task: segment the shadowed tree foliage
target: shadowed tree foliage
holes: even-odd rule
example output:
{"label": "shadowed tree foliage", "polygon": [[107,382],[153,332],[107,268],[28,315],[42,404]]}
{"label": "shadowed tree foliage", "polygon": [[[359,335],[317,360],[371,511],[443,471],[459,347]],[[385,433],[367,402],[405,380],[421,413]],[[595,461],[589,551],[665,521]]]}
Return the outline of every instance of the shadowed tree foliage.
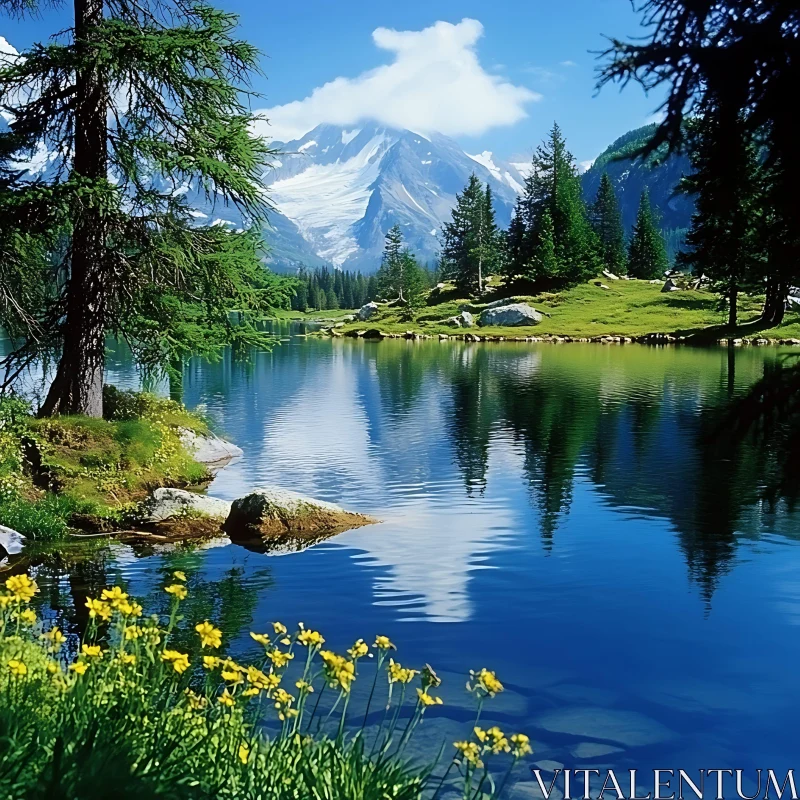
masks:
{"label": "shadowed tree foliage", "polygon": [[630,277],[642,279],[654,279],[662,276],[669,266],[663,237],[650,202],[649,193],[646,189],[642,194],[636,220],[629,245],[627,271]]}
{"label": "shadowed tree foliage", "polygon": [[589,218],[600,243],[601,253],[605,268],[613,273],[621,273],[626,267],[625,237],[620,208],[618,200],[608,173],[604,172],[602,176],[596,197],[589,211]]}
{"label": "shadowed tree foliage", "polygon": [[[270,306],[288,303],[290,287],[262,269],[256,228],[267,208],[260,179],[271,152],[265,142],[251,133],[252,116],[248,108],[248,76],[256,67],[258,51],[235,36],[236,17],[203,4],[174,0],[74,0],[72,25],[45,44],[36,44],[18,56],[6,56],[0,67],[0,107],[10,118],[9,128],[0,137],[0,321],[17,345],[6,361],[6,388],[32,363],[45,357],[58,361],[55,376],[40,412],[101,415],[105,336],[125,338],[142,367],[167,370],[189,352],[216,355],[223,345],[238,341],[264,345],[268,340],[249,320]],[[218,226],[196,227],[184,194],[190,185],[209,201],[235,205],[253,229],[234,233]],[[30,0],[0,0],[3,9],[15,14],[42,14],[51,6]],[[17,170],[16,162],[45,152],[47,167],[35,176]]]}
{"label": "shadowed tree foliage", "polygon": [[800,5],[786,0],[645,0],[635,5],[650,36],[629,42],[613,39],[603,55],[605,61],[599,73],[599,86],[612,82],[637,81],[648,90],[668,91],[663,107],[664,119],[642,151],[653,152],[664,143],[671,152],[682,147],[686,133],[685,118],[714,109],[730,120],[740,114],[742,133],[763,138],[769,177],[766,183],[765,205],[770,211],[767,229],[766,296],[763,318],[768,325],[782,322],[788,288],[800,278],[800,192],[800,160],[796,158],[798,129],[796,109],[791,101],[800,83]]}

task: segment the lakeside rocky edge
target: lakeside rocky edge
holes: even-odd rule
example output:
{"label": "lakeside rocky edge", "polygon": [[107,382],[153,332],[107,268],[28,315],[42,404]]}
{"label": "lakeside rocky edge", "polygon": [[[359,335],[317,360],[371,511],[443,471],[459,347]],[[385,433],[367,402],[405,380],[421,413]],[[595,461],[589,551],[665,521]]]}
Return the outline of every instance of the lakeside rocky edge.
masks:
{"label": "lakeside rocky edge", "polygon": [[[256,551],[277,554],[299,551],[338,533],[378,522],[374,518],[347,510],[335,504],[310,497],[276,486],[263,486],[234,501],[228,501],[184,488],[162,487],[154,489],[128,516],[126,529],[114,529],[92,534],[72,534],[78,537],[108,536],[122,540],[144,540],[172,542],[227,536],[231,541]],[[199,434],[187,430],[181,432],[181,441],[193,458],[206,469],[209,479],[244,453],[237,446],[212,434]],[[8,557],[22,554],[29,539],[11,528],[0,524],[0,565],[7,563]]]}
{"label": "lakeside rocky edge", "polygon": [[[693,344],[702,341],[695,335],[678,335],[662,333],[650,333],[639,336],[615,336],[607,335],[592,337],[582,337],[565,335],[521,336],[512,336],[471,333],[443,334],[425,334],[418,331],[409,330],[404,333],[384,332],[376,328],[341,332],[335,327],[321,329],[320,332],[335,338],[344,337],[371,340],[396,339],[480,342],[510,342],[551,343],[642,344],[656,345],[673,344]],[[714,339],[702,339],[703,344],[716,344],[726,346],[800,346],[800,338],[783,338],[777,339],[762,337],[750,339],[744,338],[725,337]]]}

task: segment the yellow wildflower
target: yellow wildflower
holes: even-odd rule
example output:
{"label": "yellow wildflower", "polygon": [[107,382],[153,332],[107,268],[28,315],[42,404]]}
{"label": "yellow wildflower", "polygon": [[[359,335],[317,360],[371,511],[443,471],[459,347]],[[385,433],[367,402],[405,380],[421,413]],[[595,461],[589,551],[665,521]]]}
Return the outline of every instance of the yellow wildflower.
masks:
{"label": "yellow wildflower", "polygon": [[286,653],[276,649],[267,652],[268,658],[272,661],[276,668],[283,668],[288,662],[294,658],[293,653]]}
{"label": "yellow wildflower", "polygon": [[297,710],[290,708],[295,698],[283,689],[279,687],[274,694],[275,708],[278,709],[278,716],[279,720],[283,721],[298,714]]}
{"label": "yellow wildflower", "polygon": [[229,683],[233,685],[237,685],[243,682],[243,678],[240,672],[236,670],[228,668],[222,670],[221,675],[222,679]]}
{"label": "yellow wildflower", "polygon": [[269,678],[264,672],[252,666],[247,668],[246,676],[248,683],[258,690],[261,690],[269,688]]}
{"label": "yellow wildflower", "polygon": [[47,672],[51,675],[57,675],[60,671],[58,663],[54,661],[48,661],[46,668]]}
{"label": "yellow wildflower", "polygon": [[172,585],[165,587],[164,591],[169,594],[173,595],[176,599],[180,600],[184,600],[187,596],[188,592],[185,586],[178,584],[172,584]]}
{"label": "yellow wildflower", "polygon": [[532,753],[532,749],[530,746],[530,740],[527,735],[518,733],[511,736],[512,752],[515,757],[519,758]]}
{"label": "yellow wildflower", "polygon": [[112,613],[112,609],[109,604],[101,600],[91,598],[87,598],[85,605],[89,610],[89,616],[93,619],[98,617],[103,620],[106,621],[110,620]]}
{"label": "yellow wildflower", "polygon": [[438,676],[430,665],[426,664],[421,672],[421,681],[423,688],[427,690],[430,687],[436,688],[441,685],[442,681]]}
{"label": "yellow wildflower", "polygon": [[120,587],[116,586],[111,589],[104,589],[101,594],[101,600],[108,602],[111,606],[111,607],[116,609],[120,607],[120,604],[128,600],[128,594],[122,591]]}
{"label": "yellow wildflower", "polygon": [[8,667],[11,674],[16,677],[23,677],[28,674],[28,669],[25,663],[20,660],[13,659],[8,662]]}
{"label": "yellow wildflower", "polygon": [[118,656],[121,663],[125,665],[134,665],[137,659],[135,655],[122,652]]}
{"label": "yellow wildflower", "polygon": [[190,689],[185,689],[185,695],[187,696],[190,708],[193,710],[201,710],[207,706],[208,702],[207,698],[198,695]]}
{"label": "yellow wildflower", "polygon": [[98,645],[91,645],[83,644],[81,652],[81,655],[85,656],[88,658],[102,658],[103,654],[101,647]]}
{"label": "yellow wildflower", "polygon": [[454,747],[459,751],[465,760],[477,768],[483,767],[483,763],[480,759],[480,748],[476,742],[458,741],[454,743]]}
{"label": "yellow wildflower", "polygon": [[232,695],[229,693],[226,687],[218,698],[218,702],[225,706],[232,707],[235,705],[235,701]]}
{"label": "yellow wildflower", "polygon": [[52,651],[57,651],[66,640],[66,638],[60,629],[54,626],[47,632],[41,635],[42,639],[48,642]]}
{"label": "yellow wildflower", "polygon": [[200,637],[202,647],[209,647],[215,649],[221,646],[221,642],[222,632],[210,623],[206,621],[195,626],[196,631]]}
{"label": "yellow wildflower", "polygon": [[[282,635],[287,633],[287,629],[282,623],[278,622],[273,622],[272,624],[274,632],[278,635]],[[300,625],[302,629],[302,622]]]}
{"label": "yellow wildflower", "polygon": [[497,678],[494,672],[488,670],[484,668],[477,672],[470,670],[470,679],[467,683],[467,690],[476,694],[483,694],[492,697],[504,690],[503,684]]}
{"label": "yellow wildflower", "polygon": [[312,684],[304,680],[300,679],[295,684],[296,688],[302,692],[309,693],[313,693],[314,691]]}
{"label": "yellow wildflower", "polygon": [[319,632],[311,630],[302,630],[298,636],[298,641],[299,643],[309,647],[318,647],[325,643],[325,639]]}
{"label": "yellow wildflower", "polygon": [[399,664],[390,659],[389,669],[389,682],[392,683],[397,682],[406,684],[410,682],[419,671],[407,668],[404,668]]}
{"label": "yellow wildflower", "polygon": [[345,692],[349,692],[351,683],[355,680],[355,663],[331,651],[321,651],[320,656],[324,663],[326,677],[331,688],[339,688]]}
{"label": "yellow wildflower", "polygon": [[174,650],[165,649],[161,655],[162,661],[170,663],[175,671],[179,674],[181,674],[189,668],[190,664],[188,655]]}
{"label": "yellow wildflower", "polygon": [[123,616],[140,617],[143,612],[142,606],[140,604],[126,600],[122,600],[117,606],[118,609]]}
{"label": "yellow wildflower", "polygon": [[260,693],[260,689],[254,687],[250,687],[242,691],[242,696],[248,698],[256,696]]}
{"label": "yellow wildflower", "polygon": [[265,634],[259,634],[252,632],[250,634],[251,638],[257,642],[265,647],[269,646],[270,642],[269,636]]}
{"label": "yellow wildflower", "polygon": [[7,608],[11,603],[15,601],[15,599],[12,595],[0,594],[0,609]]}
{"label": "yellow wildflower", "polygon": [[19,613],[19,619],[24,623],[28,625],[33,625],[36,623],[37,619],[35,612],[31,609],[25,609]]}
{"label": "yellow wildflower", "polygon": [[494,726],[486,732],[492,740],[490,746],[493,753],[497,754],[501,752],[510,752],[510,746],[508,740],[505,735],[499,727]]}
{"label": "yellow wildflower", "polygon": [[136,625],[126,626],[123,632],[125,639],[129,641],[138,639],[142,636],[144,632],[143,628]]}
{"label": "yellow wildflower", "polygon": [[368,651],[368,646],[363,639],[358,639],[351,648],[347,651],[351,658],[356,659],[367,655]]}
{"label": "yellow wildflower", "polygon": [[382,650],[396,649],[395,645],[393,644],[387,636],[380,635],[376,637],[373,647]]}
{"label": "yellow wildflower", "polygon": [[26,603],[33,599],[34,595],[40,592],[38,585],[26,573],[9,577],[5,584],[7,589],[11,594],[14,600]]}
{"label": "yellow wildflower", "polygon": [[85,662],[79,661],[70,665],[69,668],[72,672],[73,671],[79,675],[84,675],[88,668],[88,664]]}
{"label": "yellow wildflower", "polygon": [[245,743],[241,743],[238,749],[238,757],[242,764],[247,764],[250,752],[249,747]]}
{"label": "yellow wildflower", "polygon": [[218,668],[222,664],[222,660],[218,657],[206,655],[202,657],[203,667],[208,670],[212,670]]}
{"label": "yellow wildflower", "polygon": [[187,578],[184,572],[180,570],[173,571],[173,579],[183,582],[187,582]]}
{"label": "yellow wildflower", "polygon": [[428,694],[427,691],[422,691],[424,690],[418,688],[417,691],[418,698],[421,705],[425,707],[435,705],[441,705],[443,701],[440,697],[435,697]]}

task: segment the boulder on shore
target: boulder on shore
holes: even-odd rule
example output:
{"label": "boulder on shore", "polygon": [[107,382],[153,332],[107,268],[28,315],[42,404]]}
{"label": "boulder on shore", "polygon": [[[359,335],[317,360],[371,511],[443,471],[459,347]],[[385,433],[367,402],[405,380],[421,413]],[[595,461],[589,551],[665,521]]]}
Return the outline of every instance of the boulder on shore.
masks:
{"label": "boulder on shore", "polygon": [[484,326],[526,326],[539,324],[543,320],[543,315],[527,304],[521,303],[512,304],[484,310],[480,316],[479,325]]}
{"label": "boulder on shore", "polygon": [[230,512],[223,528],[233,541],[251,540],[255,537],[277,540],[287,536],[292,539],[305,538],[318,539],[320,534],[331,534],[373,523],[377,521],[365,515],[347,511],[335,504],[308,497],[298,493],[275,486],[269,486],[258,489],[246,496],[233,501]]}
{"label": "boulder on shore", "polygon": [[16,531],[0,524],[0,559],[4,558],[8,555],[15,555],[21,552],[25,543],[25,537]]}
{"label": "boulder on shore", "polygon": [[373,301],[366,304],[360,308],[356,315],[357,319],[360,321],[367,321],[378,312],[379,308],[378,304]]}
{"label": "boulder on shore", "polygon": [[239,447],[213,434],[198,434],[188,429],[183,429],[180,434],[181,441],[185,448],[191,453],[195,460],[205,465],[209,472],[213,474],[229,464],[233,460],[242,456],[243,452]]}
{"label": "boulder on shore", "polygon": [[227,519],[231,509],[232,502],[184,490],[172,488],[160,488],[155,490],[147,500],[141,505],[141,521],[145,523],[156,523],[175,518],[194,514],[221,520]]}

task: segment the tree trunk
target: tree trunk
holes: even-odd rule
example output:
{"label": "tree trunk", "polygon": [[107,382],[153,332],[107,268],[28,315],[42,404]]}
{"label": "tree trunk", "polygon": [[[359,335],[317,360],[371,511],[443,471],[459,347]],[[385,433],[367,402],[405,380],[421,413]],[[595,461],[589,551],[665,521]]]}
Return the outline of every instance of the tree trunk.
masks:
{"label": "tree trunk", "polygon": [[734,282],[729,288],[729,306],[728,325],[734,329],[737,325],[737,311],[738,291],[738,287]]}
{"label": "tree trunk", "polygon": [[788,285],[779,279],[771,277],[768,281],[765,302],[761,321],[771,326],[779,325],[783,320],[785,312],[785,306],[788,293]]}
{"label": "tree trunk", "polygon": [[[71,244],[70,271],[66,289],[66,308],[63,347],[56,374],[40,413],[43,417],[55,414],[82,414],[101,418],[103,411],[102,395],[105,347],[107,287],[105,278],[104,259],[105,239],[104,222],[94,197],[86,198],[76,221]],[[97,70],[85,69],[76,78],[76,103],[73,172],[96,185],[107,178],[107,88]],[[74,0],[76,41],[85,54],[91,45],[92,29],[103,22],[103,0]]]}

